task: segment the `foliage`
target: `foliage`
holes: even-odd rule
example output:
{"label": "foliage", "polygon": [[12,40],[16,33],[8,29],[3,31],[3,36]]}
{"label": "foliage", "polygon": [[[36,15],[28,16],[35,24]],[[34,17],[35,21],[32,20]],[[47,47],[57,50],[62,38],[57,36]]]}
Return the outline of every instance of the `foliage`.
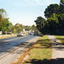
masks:
{"label": "foliage", "polygon": [[16,33],[18,32],[21,32],[22,30],[22,24],[16,23],[14,26],[16,30],[15,29]]}
{"label": "foliage", "polygon": [[34,25],[32,25],[32,30],[36,30],[36,26]]}
{"label": "foliage", "polygon": [[55,13],[53,13],[53,15],[46,20],[44,24],[41,28],[42,29],[40,29],[43,34],[49,34],[52,33],[50,34],[55,33],[57,32],[59,21],[58,23],[58,18],[57,18]]}
{"label": "foliage", "polygon": [[[36,20],[38,20],[38,21],[36,21],[37,28],[42,34],[64,34],[64,3],[63,2],[64,2],[64,0],[62,0],[60,1],[60,5],[57,4],[50,4],[45,10],[44,12],[45,13],[45,16],[48,19],[43,22],[41,22],[41,25],[40,22],[38,22],[38,21],[41,21],[38,18]],[[62,2],[62,5],[61,2]],[[38,22],[38,23],[37,23]]]}
{"label": "foliage", "polygon": [[44,21],[45,23],[45,19],[40,16],[38,17],[37,18],[34,22],[36,22],[37,26],[36,26],[39,31],[40,31],[41,27],[42,26],[43,26]]}
{"label": "foliage", "polygon": [[45,9],[44,14],[45,12],[45,17],[48,18],[54,13],[58,14],[56,13],[58,13],[59,5],[57,4],[51,4]]}
{"label": "foliage", "polygon": [[27,26],[17,23],[15,24],[13,29],[15,29],[15,33],[23,31],[23,29],[27,30],[27,31],[31,30],[35,30],[36,29],[35,25],[29,26],[27,24]]}
{"label": "foliage", "polygon": [[6,18],[7,17],[7,13],[4,9],[0,9],[0,16],[1,14],[3,18]]}
{"label": "foliage", "polygon": [[3,20],[2,15],[0,15],[0,31],[1,29],[1,28]]}
{"label": "foliage", "polygon": [[64,0],[60,0],[60,3],[63,4],[64,4]]}
{"label": "foliage", "polygon": [[9,18],[4,18],[2,24],[1,28],[3,32],[3,30],[4,30],[8,31],[12,29],[12,24],[13,23],[9,22]]}
{"label": "foliage", "polygon": [[23,26],[24,29],[27,30],[33,29],[30,27],[32,26],[30,26],[26,25],[28,26]]}
{"label": "foliage", "polygon": [[35,30],[36,28],[36,26],[34,25],[30,26],[26,25],[28,26],[23,25],[23,29],[28,30],[28,31],[31,30]]}
{"label": "foliage", "polygon": [[64,14],[64,3],[62,6],[60,3],[59,14]]}
{"label": "foliage", "polygon": [[9,18],[7,18],[7,13],[4,9],[0,9],[0,31],[5,31],[3,30],[7,31],[11,30],[13,25],[11,24],[13,23],[9,22]]}

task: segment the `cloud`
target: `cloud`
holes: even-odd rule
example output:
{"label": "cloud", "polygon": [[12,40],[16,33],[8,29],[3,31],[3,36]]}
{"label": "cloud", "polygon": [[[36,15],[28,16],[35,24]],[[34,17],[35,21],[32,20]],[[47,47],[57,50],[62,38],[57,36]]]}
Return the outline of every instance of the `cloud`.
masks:
{"label": "cloud", "polygon": [[49,0],[43,0],[45,1],[41,0],[24,0],[25,2],[31,5],[47,5],[51,3]]}
{"label": "cloud", "polygon": [[55,3],[59,4],[60,0],[47,0],[45,1],[49,4],[53,4]]}
{"label": "cloud", "polygon": [[42,5],[46,5],[50,4],[49,0],[0,0],[0,2],[4,2],[17,6],[33,6]]}
{"label": "cloud", "polygon": [[52,2],[52,0],[0,0],[0,2],[4,2],[12,5],[19,6],[33,6],[44,5],[45,6],[55,2],[55,0]]}
{"label": "cloud", "polygon": [[50,0],[46,0],[42,1],[44,0],[39,0],[38,4],[41,5],[48,5],[52,3]]}
{"label": "cloud", "polygon": [[45,1],[49,4],[52,3],[48,0]]}
{"label": "cloud", "polygon": [[39,1],[40,0],[36,0],[37,4]]}
{"label": "cloud", "polygon": [[27,4],[28,2],[28,5],[32,6],[30,5],[34,6],[37,5],[35,6],[40,5],[44,5],[44,6],[55,3],[58,3],[58,0],[24,0]]}
{"label": "cloud", "polygon": [[31,5],[35,5],[35,1],[33,0],[24,0],[25,2]]}

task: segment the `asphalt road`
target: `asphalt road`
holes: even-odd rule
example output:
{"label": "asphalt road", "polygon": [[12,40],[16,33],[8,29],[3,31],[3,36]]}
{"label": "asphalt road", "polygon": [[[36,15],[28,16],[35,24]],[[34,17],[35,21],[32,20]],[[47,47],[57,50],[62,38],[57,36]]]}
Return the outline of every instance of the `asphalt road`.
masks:
{"label": "asphalt road", "polygon": [[19,37],[14,37],[2,39],[0,39],[0,64],[9,64],[17,61],[17,58],[20,57],[21,54],[25,51],[35,42],[40,38],[39,36],[27,35],[29,36]]}

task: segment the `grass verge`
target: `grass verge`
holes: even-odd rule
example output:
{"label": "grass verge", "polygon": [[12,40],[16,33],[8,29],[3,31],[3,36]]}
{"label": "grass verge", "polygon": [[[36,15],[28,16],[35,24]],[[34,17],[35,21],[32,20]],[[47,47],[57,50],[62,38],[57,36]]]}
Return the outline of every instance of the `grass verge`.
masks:
{"label": "grass verge", "polygon": [[52,55],[51,48],[51,44],[47,36],[47,35],[44,36],[40,38],[42,39],[38,40],[39,41],[35,43],[32,48],[29,52],[29,59],[28,59],[24,62],[20,64],[49,64],[51,63],[47,60],[51,59],[51,53]]}
{"label": "grass verge", "polygon": [[63,36],[61,35],[53,35],[62,42],[63,45],[64,43],[64,34]]}

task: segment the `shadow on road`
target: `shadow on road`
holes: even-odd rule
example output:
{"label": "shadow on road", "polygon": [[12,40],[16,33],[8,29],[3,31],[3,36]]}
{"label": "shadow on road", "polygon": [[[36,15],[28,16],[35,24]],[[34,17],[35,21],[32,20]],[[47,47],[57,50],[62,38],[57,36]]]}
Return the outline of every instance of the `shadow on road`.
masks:
{"label": "shadow on road", "polygon": [[[29,42],[24,42],[24,43],[22,43],[14,47],[14,48],[9,49],[9,50],[5,51],[6,53],[17,53],[17,54],[21,54],[26,51],[29,47],[32,46],[34,42],[31,42],[30,44]],[[15,52],[16,50],[17,52]],[[29,44],[28,43],[29,43]],[[28,44],[28,45],[27,44]],[[20,49],[21,48],[21,49]],[[2,52],[2,51],[1,51]]]}
{"label": "shadow on road", "polygon": [[[14,37],[15,40],[9,41],[8,42],[0,43],[0,53],[3,53],[4,52],[6,53],[7,52],[7,53],[14,53],[17,49],[21,48],[21,50],[18,50],[20,52],[24,51],[22,49],[23,46],[25,49],[29,47],[32,45],[32,42],[30,44],[28,44],[29,42],[25,42],[25,41],[29,40],[35,37],[33,36],[32,37],[23,37],[23,38],[21,38],[19,37],[18,39],[15,39],[15,38],[17,38],[17,37]],[[16,53],[18,53],[17,51]],[[10,39],[11,39],[11,38]],[[13,38],[12,38],[13,39]],[[6,39],[5,39],[6,40]],[[27,44],[28,44],[28,45]],[[26,46],[27,45],[27,46]]]}

